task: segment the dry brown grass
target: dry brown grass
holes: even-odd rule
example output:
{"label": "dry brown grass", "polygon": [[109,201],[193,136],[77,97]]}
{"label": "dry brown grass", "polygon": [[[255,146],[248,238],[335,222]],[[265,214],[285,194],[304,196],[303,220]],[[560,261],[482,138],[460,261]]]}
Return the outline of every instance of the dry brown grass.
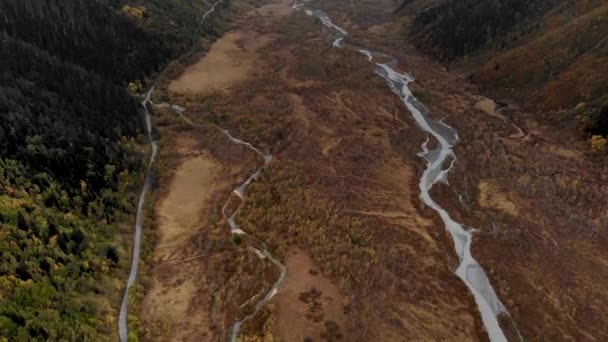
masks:
{"label": "dry brown grass", "polygon": [[281,292],[276,298],[277,318],[273,329],[277,338],[284,341],[302,341],[307,337],[317,340],[331,337],[338,339],[345,334],[339,330],[344,326],[345,317],[343,308],[345,304],[343,295],[331,281],[320,274],[318,268],[306,253],[297,249],[287,251],[285,263],[290,271]]}
{"label": "dry brown grass", "polygon": [[[582,340],[603,339],[608,338],[601,322],[593,317],[601,317],[601,307],[608,303],[608,296],[600,289],[606,286],[608,248],[607,167],[586,154],[587,146],[568,128],[547,127],[539,123],[536,116],[510,105],[499,113],[510,119],[510,124],[473,108],[479,99],[477,91],[460,76],[449,72],[406,46],[398,46],[398,31],[389,23],[382,34],[363,32],[356,29],[361,41],[378,46],[398,57],[405,69],[414,71],[419,86],[432,96],[431,109],[435,117],[446,117],[446,122],[459,129],[461,141],[456,150],[458,161],[450,176],[450,187],[437,186],[433,195],[459,221],[480,229],[473,245],[473,253],[484,266],[500,297],[509,309],[525,339]],[[514,78],[542,72],[535,63],[542,61],[534,49],[525,48],[519,64],[501,64],[500,72]],[[420,149],[417,143],[425,138],[411,136],[412,130],[404,129],[394,134],[393,145],[409,160],[415,161],[414,154]],[[528,134],[528,138],[510,142],[503,138],[513,132],[512,124],[522,127]],[[585,34],[577,31],[584,26],[575,21],[576,29],[552,42],[559,48],[560,41]],[[485,193],[479,189],[478,184],[490,184]],[[556,54],[551,58],[560,59],[562,55]],[[587,60],[584,55],[576,63]],[[593,70],[588,63],[585,70]],[[480,206],[480,199],[488,206]],[[590,37],[603,30],[599,28]],[[331,14],[348,15],[343,12]],[[462,204],[457,198],[462,195]]]}
{"label": "dry brown grass", "polygon": [[208,92],[212,90],[226,90],[231,86],[249,78],[255,70],[258,57],[256,51],[264,47],[272,38],[267,35],[261,35],[253,31],[233,31],[225,34],[213,44],[205,56],[196,63],[186,68],[180,76],[169,84],[169,91],[181,94]]}
{"label": "dry brown grass", "polygon": [[151,282],[141,308],[143,325],[161,330],[163,338],[182,340],[207,339],[211,336],[200,335],[202,331],[209,330],[209,317],[205,309],[192,304],[199,302],[200,290],[198,286],[202,280],[201,274],[185,267],[176,260],[193,258],[191,254],[182,255],[183,249],[205,224],[213,194],[222,187],[222,183],[218,182],[222,169],[219,163],[201,150],[196,148],[194,138],[177,137],[173,145],[175,150],[168,152],[178,159],[170,181],[167,185],[167,193],[158,204],[156,210],[156,217],[158,241],[154,252],[156,268],[152,270]]}
{"label": "dry brown grass", "polygon": [[[608,24],[605,18],[608,13],[608,5],[605,4],[591,10],[580,9],[575,18],[560,18],[561,14],[556,11],[547,15],[547,20],[553,23],[538,33],[530,36],[518,46],[505,52],[501,51],[475,74],[475,79],[490,89],[494,88],[517,99],[547,110],[575,107],[579,102],[596,101],[604,96],[608,71],[606,60],[606,37],[608,33]],[[570,12],[566,8],[564,15]],[[500,67],[496,70],[497,63]]]}

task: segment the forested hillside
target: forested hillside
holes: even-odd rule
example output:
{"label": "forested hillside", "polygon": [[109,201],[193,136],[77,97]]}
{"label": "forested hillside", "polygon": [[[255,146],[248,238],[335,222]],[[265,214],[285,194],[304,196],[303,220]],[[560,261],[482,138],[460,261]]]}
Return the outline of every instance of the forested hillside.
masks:
{"label": "forested hillside", "polygon": [[[420,44],[434,52],[443,60],[449,61],[472,52],[487,45],[505,46],[511,40],[517,39],[517,35],[526,32],[539,23],[534,20],[541,16],[559,0],[490,0],[483,1],[475,0],[452,0],[450,1],[440,1],[435,5],[420,12],[416,17],[412,31],[418,37]],[[413,1],[407,1],[401,5],[405,6]]]}
{"label": "forested hillside", "polygon": [[440,0],[427,1],[415,0],[405,0],[396,13],[412,17],[411,24],[407,29],[419,48],[448,64],[464,66],[471,74],[471,79],[490,93],[515,99],[532,110],[548,112],[565,110],[566,117],[572,119],[577,115],[581,126],[589,135],[605,135],[606,109],[602,110],[608,102],[608,2],[601,0],[577,1],[555,0],[486,0],[482,1]]}
{"label": "forested hillside", "polygon": [[[201,32],[207,35],[214,34],[213,18],[202,23],[202,16],[216,0],[121,0],[102,0],[117,11],[121,11],[139,26],[159,37],[165,48],[172,52],[174,57],[179,55],[190,49],[197,39],[201,39]],[[228,1],[222,1],[217,8],[227,5]]]}
{"label": "forested hillside", "polygon": [[4,0],[1,7],[2,13],[0,30],[7,32],[9,36],[28,42],[66,61],[78,64],[89,70],[99,73],[114,81],[121,82],[138,79],[158,69],[170,53],[161,40],[138,27],[125,15],[117,15],[113,9],[91,0],[50,1],[32,0]]}
{"label": "forested hillside", "polygon": [[134,218],[136,193],[140,186],[144,146],[135,142],[142,132],[142,117],[138,101],[126,90],[130,82],[144,83],[170,60],[190,47],[206,3],[177,0],[143,2],[148,8],[126,1],[64,0],[5,0],[0,3],[0,174],[0,339],[28,341],[35,337],[41,340],[84,340],[99,341],[116,339],[116,317],[130,252],[120,240]]}
{"label": "forested hillside", "polygon": [[31,45],[4,35],[0,41],[0,57],[3,62],[0,66],[0,109],[4,115],[0,125],[0,152],[3,157],[16,159],[37,171],[51,173],[64,184],[75,188],[79,187],[80,180],[89,179],[91,191],[99,191],[105,184],[105,174],[98,172],[111,162],[122,169],[128,166],[122,164],[122,151],[119,143],[122,136],[135,136],[140,122],[136,101],[123,89],[112,84],[97,75],[75,65],[67,63]]}

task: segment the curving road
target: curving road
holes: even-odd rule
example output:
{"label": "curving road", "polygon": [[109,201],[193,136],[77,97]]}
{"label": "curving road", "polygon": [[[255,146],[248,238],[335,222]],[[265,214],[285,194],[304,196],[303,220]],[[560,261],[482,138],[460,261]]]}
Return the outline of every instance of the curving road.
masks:
{"label": "curving road", "polygon": [[151,115],[147,106],[151,103],[151,97],[154,91],[154,85],[147,93],[145,98],[141,103],[144,108],[147,132],[151,147],[151,153],[143,188],[140,195],[136,218],[135,230],[130,272],[120,308],[119,319],[119,336],[121,342],[126,342],[128,339],[128,319],[127,321],[128,312],[129,292],[136,279],[138,268],[140,250],[143,209],[146,195],[150,186],[150,177],[152,168],[157,152],[157,144],[152,135]]}

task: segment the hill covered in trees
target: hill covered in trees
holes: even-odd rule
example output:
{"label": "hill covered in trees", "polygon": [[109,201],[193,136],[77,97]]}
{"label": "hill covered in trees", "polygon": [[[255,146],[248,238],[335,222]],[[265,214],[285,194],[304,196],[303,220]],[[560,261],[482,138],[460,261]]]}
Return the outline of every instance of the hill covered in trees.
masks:
{"label": "hill covered in trees", "polygon": [[494,95],[516,98],[530,109],[548,112],[565,110],[568,118],[579,117],[584,130],[590,135],[605,135],[606,110],[601,110],[608,102],[608,3],[601,0],[579,1],[553,0],[486,0],[482,1],[456,0],[404,0],[397,13],[413,18],[407,29],[419,48],[449,64],[458,65],[471,72],[471,79]]}
{"label": "hill covered in trees", "polygon": [[206,3],[183,0],[137,2],[105,0],[7,0],[0,3],[0,172],[0,336],[12,340],[90,340],[99,341],[116,339],[116,317],[129,256],[128,243],[118,240],[129,231],[135,210],[135,195],[142,180],[143,154],[135,139],[142,138],[143,118],[138,102],[127,90],[128,83],[144,84],[170,60],[186,51],[191,45]]}
{"label": "hill covered in trees", "polygon": [[[482,1],[464,0],[458,1],[452,0],[450,1],[438,1],[433,5],[426,7],[416,15],[412,31],[417,37],[420,46],[437,55],[441,60],[450,61],[487,46],[504,47],[512,41],[516,40],[519,36],[539,27],[538,19],[560,0],[490,0]],[[414,1],[406,0],[400,5],[404,9]]]}

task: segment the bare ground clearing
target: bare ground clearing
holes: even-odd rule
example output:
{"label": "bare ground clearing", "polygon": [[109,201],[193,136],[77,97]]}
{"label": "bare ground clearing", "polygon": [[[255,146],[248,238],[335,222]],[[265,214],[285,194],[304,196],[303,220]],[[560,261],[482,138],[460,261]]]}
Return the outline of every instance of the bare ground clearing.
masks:
{"label": "bare ground clearing", "polygon": [[191,240],[205,224],[213,195],[223,184],[219,180],[223,170],[220,163],[203,150],[197,149],[195,140],[190,137],[179,137],[173,140],[172,152],[177,161],[167,186],[165,195],[158,203],[156,208],[158,241],[154,253],[156,267],[152,270],[151,285],[142,305],[142,318],[144,325],[153,331],[152,335],[158,334],[168,339],[181,341],[210,340],[205,328],[210,321],[206,310],[201,305],[201,292],[200,285],[204,283],[205,275],[197,265],[190,263],[172,262],[172,260],[189,257],[183,253]]}
{"label": "bare ground clearing", "polygon": [[269,36],[261,35],[253,31],[233,31],[227,33],[213,44],[207,54],[196,63],[190,66],[175,80],[170,83],[169,90],[178,93],[199,93],[214,90],[226,90],[229,86],[248,78],[254,73],[258,56],[256,51],[267,44],[271,40]]}

